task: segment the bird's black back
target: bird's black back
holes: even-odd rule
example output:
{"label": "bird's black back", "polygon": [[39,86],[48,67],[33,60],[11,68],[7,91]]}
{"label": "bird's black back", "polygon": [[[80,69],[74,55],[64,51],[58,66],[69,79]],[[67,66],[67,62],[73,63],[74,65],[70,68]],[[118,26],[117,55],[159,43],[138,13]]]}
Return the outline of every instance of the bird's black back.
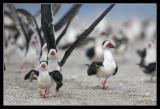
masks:
{"label": "bird's black back", "polygon": [[93,57],[95,54],[95,47],[94,46],[90,48],[89,48],[86,53],[86,56],[90,58],[94,58]]}
{"label": "bird's black back", "polygon": [[62,74],[57,70],[55,70],[49,73],[53,80],[55,80],[57,82],[62,82],[63,76],[62,78]]}

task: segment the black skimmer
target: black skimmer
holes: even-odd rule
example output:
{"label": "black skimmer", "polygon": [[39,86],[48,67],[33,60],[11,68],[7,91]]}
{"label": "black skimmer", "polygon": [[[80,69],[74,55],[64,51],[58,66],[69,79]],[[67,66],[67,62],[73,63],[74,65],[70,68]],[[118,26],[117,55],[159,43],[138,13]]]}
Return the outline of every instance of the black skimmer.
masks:
{"label": "black skimmer", "polygon": [[152,81],[153,78],[156,74],[156,49],[154,41],[150,41],[147,46],[147,47],[141,50],[137,50],[137,54],[139,55],[141,59],[139,64],[138,64],[142,69],[143,67],[143,72],[146,74],[152,75],[151,76],[150,80]]}
{"label": "black skimmer", "polygon": [[38,89],[40,96],[46,98],[48,96],[49,92],[49,88],[54,84],[56,84],[56,92],[59,92],[59,88],[62,87],[63,84],[62,81],[63,78],[60,72],[56,70],[52,71],[53,72],[48,72],[48,62],[46,61],[41,61],[40,63],[40,67],[39,71],[35,70],[31,70],[30,72],[26,74],[24,80],[28,80],[29,79],[30,81],[35,80],[37,80],[38,88],[40,89]]}
{"label": "black skimmer", "polygon": [[102,45],[102,46],[104,50],[104,60],[100,62],[93,62],[89,65],[87,65],[88,67],[87,73],[89,76],[94,75],[95,75],[99,78],[103,80],[101,82],[102,86],[102,89],[106,89],[107,88],[106,85],[107,79],[111,76],[116,74],[118,70],[118,67],[110,50],[111,48],[115,48],[112,43],[108,40],[107,40],[103,42]]}
{"label": "black skimmer", "polygon": [[[39,76],[39,71],[35,70],[31,69],[33,70],[31,70],[25,75],[25,79],[23,80],[25,80],[29,79],[30,81],[35,80],[37,80],[37,76]],[[40,62],[46,60],[47,60],[48,51],[47,44],[48,43],[45,43],[42,48],[42,53],[40,57]]]}
{"label": "black skimmer", "polygon": [[37,55],[37,49],[36,51],[38,42],[34,37],[32,40],[31,38],[29,49],[26,55],[23,59],[23,63],[20,67],[20,68],[17,72],[17,73],[21,73],[24,68],[24,67],[31,66],[32,66],[32,69],[34,69],[36,64],[37,63],[39,59]]}

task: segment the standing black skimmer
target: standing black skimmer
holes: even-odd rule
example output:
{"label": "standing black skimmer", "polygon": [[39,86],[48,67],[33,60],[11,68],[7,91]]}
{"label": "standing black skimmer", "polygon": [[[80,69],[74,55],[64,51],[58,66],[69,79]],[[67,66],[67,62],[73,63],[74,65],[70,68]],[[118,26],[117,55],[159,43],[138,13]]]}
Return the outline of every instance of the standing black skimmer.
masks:
{"label": "standing black skimmer", "polygon": [[150,80],[152,81],[153,78],[156,74],[156,49],[154,41],[153,40],[149,42],[146,48],[145,48],[141,50],[137,50],[137,54],[141,57],[140,63],[138,64],[142,69],[143,67],[143,72],[146,74],[152,75],[151,76]]}
{"label": "standing black skimmer", "polygon": [[19,71],[16,72],[21,73],[24,67],[31,66],[32,66],[32,69],[34,69],[36,64],[37,63],[39,59],[38,58],[36,49],[37,47],[38,41],[34,38],[33,38],[30,43],[29,49],[26,55],[23,59],[23,63],[20,67]]}
{"label": "standing black skimmer", "polygon": [[[25,80],[29,79],[30,81],[37,80],[37,76],[39,76],[39,71],[35,70],[33,70],[33,69],[29,71],[25,76],[24,80]],[[42,48],[42,53],[40,57],[40,62],[46,60],[47,60],[48,50],[47,43],[45,43]]]}
{"label": "standing black skimmer", "polygon": [[58,73],[60,72],[56,70],[51,72],[48,72],[48,62],[46,61],[41,61],[40,64],[40,69],[39,71],[35,70],[31,70],[30,72],[26,74],[24,80],[28,80],[29,79],[30,81],[35,80],[37,80],[38,85],[39,89],[38,91],[39,91],[40,96],[46,98],[48,96],[49,92],[49,88],[54,84],[56,84],[56,92],[58,92],[60,87],[62,87],[63,83],[62,82],[63,77],[62,77],[61,73]]}
{"label": "standing black skimmer", "polygon": [[102,46],[104,50],[104,60],[101,62],[93,62],[89,65],[87,66],[89,66],[87,72],[89,76],[94,75],[95,75],[99,78],[103,80],[101,82],[102,86],[102,89],[106,89],[107,87],[105,86],[108,78],[111,76],[116,74],[118,70],[118,67],[110,50],[111,48],[115,48],[111,42],[107,40],[103,42],[102,45]]}

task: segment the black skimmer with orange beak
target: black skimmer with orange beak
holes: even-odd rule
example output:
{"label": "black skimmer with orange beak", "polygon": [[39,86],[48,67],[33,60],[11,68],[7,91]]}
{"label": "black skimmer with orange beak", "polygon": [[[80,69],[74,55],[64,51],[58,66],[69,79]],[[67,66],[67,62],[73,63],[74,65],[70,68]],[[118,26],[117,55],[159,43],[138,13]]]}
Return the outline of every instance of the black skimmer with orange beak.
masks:
{"label": "black skimmer with orange beak", "polygon": [[141,59],[139,64],[138,64],[142,69],[143,67],[143,71],[146,75],[147,74],[151,76],[150,80],[152,81],[154,76],[156,75],[156,51],[155,42],[154,41],[150,41],[147,46],[147,47],[141,50],[137,50],[137,53]]}
{"label": "black skimmer with orange beak", "polygon": [[108,40],[107,40],[103,42],[102,45],[104,52],[104,60],[101,62],[93,62],[89,65],[87,65],[88,67],[87,74],[90,76],[94,75],[99,78],[103,80],[101,82],[102,86],[102,89],[106,89],[107,88],[106,85],[107,79],[111,76],[116,74],[118,70],[118,67],[112,54],[110,50],[111,48],[115,48],[112,43]]}
{"label": "black skimmer with orange beak", "polygon": [[36,52],[38,41],[34,38],[33,38],[30,43],[29,49],[26,55],[23,59],[23,63],[20,67],[20,69],[16,72],[21,73],[23,71],[24,67],[29,67],[27,66],[32,67],[32,69],[35,69],[35,66],[39,59],[39,57],[37,55],[37,50]]}

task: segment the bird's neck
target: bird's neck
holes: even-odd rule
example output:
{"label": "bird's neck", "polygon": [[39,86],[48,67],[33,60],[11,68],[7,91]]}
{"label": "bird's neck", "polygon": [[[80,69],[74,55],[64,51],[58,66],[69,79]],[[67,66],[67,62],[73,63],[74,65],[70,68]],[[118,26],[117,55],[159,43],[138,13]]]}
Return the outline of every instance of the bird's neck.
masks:
{"label": "bird's neck", "polygon": [[47,72],[49,71],[45,70],[40,69],[40,73],[41,71],[40,75],[47,75],[49,73]]}
{"label": "bird's neck", "polygon": [[110,50],[111,49],[107,49],[105,50],[104,51],[104,63],[105,63],[108,62],[106,63],[111,62],[115,62],[112,54]]}

